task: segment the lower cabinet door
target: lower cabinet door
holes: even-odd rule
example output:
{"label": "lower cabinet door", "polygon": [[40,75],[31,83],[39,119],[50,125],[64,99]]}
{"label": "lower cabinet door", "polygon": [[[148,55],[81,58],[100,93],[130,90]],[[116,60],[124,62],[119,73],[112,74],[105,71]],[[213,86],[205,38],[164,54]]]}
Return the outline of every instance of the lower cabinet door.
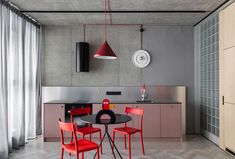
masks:
{"label": "lower cabinet door", "polygon": [[56,138],[60,137],[60,132],[58,123],[59,117],[63,122],[65,118],[65,114],[64,109],[65,108],[64,104],[44,104],[44,141],[47,138]]}
{"label": "lower cabinet door", "polygon": [[[139,104],[134,107],[141,108],[145,109],[144,110],[143,121],[143,136],[146,137],[152,138],[156,138],[160,137],[160,104]],[[134,121],[134,127],[139,128],[140,128],[140,118],[137,116],[135,116]],[[136,134],[136,136],[139,136],[139,134]]]}
{"label": "lower cabinet door", "polygon": [[181,104],[161,104],[161,137],[175,137],[177,138],[181,137]]}

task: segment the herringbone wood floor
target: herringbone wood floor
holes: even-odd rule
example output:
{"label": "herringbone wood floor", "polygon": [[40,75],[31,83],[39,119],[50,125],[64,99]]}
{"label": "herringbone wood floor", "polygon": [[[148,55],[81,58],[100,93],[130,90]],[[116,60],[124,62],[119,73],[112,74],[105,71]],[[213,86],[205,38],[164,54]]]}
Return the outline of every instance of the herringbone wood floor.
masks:
{"label": "herringbone wood floor", "polygon": [[[181,142],[175,141],[160,141],[156,140],[146,139],[145,142],[146,155],[144,157],[141,153],[141,146],[139,141],[135,139],[132,142],[132,153],[133,159],[234,159],[235,157],[232,156],[223,151],[215,145],[203,137],[201,136],[188,136],[186,140]],[[14,150],[10,155],[10,159],[60,159],[60,142],[42,142],[41,138],[36,139],[38,140],[31,141],[23,147],[18,150]],[[101,159],[112,159],[111,151],[108,143],[106,141],[103,146],[104,148],[104,154],[101,155]],[[124,150],[124,146],[122,140],[116,142],[124,158],[128,158],[128,151]],[[85,159],[92,159],[95,152],[90,152],[85,154]],[[66,152],[64,159],[73,159],[76,157],[70,157]]]}

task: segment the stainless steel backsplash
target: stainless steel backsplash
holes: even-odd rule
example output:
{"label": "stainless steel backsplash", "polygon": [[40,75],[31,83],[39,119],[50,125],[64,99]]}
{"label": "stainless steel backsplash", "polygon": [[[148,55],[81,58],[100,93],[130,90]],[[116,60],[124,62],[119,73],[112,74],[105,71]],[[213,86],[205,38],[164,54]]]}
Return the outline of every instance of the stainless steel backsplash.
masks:
{"label": "stainless steel backsplash", "polygon": [[[53,100],[69,100],[73,101],[82,100],[101,101],[102,99],[107,98],[111,100],[112,101],[134,101],[139,100],[141,99],[140,88],[141,87],[135,87],[131,86],[133,87],[43,87],[42,90],[42,99],[43,103],[46,102]],[[183,102],[177,100],[177,96],[179,96],[179,90],[184,89],[185,91],[185,86],[147,86],[146,89],[147,99],[157,101],[170,101]],[[106,91],[120,91],[122,95],[106,95]]]}

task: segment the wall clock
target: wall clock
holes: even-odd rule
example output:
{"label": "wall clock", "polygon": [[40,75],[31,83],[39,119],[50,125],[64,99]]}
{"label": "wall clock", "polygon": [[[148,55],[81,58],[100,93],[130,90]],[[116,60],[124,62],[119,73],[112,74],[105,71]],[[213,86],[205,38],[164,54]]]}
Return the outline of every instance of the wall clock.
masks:
{"label": "wall clock", "polygon": [[132,59],[132,61],[135,66],[139,68],[144,68],[149,65],[150,61],[150,56],[148,52],[144,50],[138,50],[133,54]]}

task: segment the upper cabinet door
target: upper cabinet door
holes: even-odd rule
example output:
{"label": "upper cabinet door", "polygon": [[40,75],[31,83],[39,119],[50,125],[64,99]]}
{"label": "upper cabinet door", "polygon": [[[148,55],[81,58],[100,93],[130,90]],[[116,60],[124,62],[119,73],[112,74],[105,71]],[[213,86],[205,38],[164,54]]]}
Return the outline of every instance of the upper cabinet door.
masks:
{"label": "upper cabinet door", "polygon": [[235,47],[233,48],[232,48],[224,50],[224,99],[226,103],[231,103],[235,104]]}
{"label": "upper cabinet door", "polygon": [[231,47],[235,47],[235,20],[234,22],[235,14],[235,3],[233,3],[233,4],[229,6],[223,11],[224,17],[223,25],[224,31],[224,49],[231,48]]}

